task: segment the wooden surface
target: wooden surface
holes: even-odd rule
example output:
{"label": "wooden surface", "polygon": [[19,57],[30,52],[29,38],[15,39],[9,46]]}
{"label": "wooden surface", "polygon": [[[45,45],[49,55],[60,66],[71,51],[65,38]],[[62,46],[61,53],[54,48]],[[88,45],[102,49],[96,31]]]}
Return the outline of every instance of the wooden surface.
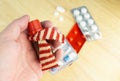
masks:
{"label": "wooden surface", "polygon": [[[46,20],[50,20],[66,35],[69,31],[75,22],[70,12],[71,9],[76,7],[83,6],[83,5],[87,6],[92,15],[99,27],[102,33],[103,38],[101,40],[90,42],[86,42],[85,44],[79,53],[79,59],[69,67],[66,68],[60,72],[55,75],[51,75],[49,72],[45,74],[41,80],[42,81],[120,81],[120,36],[119,38],[120,32],[120,0],[0,0],[0,30],[3,30],[6,26],[9,23],[14,19],[26,14],[30,15],[31,19],[40,19],[41,21]],[[55,17],[53,14],[57,5],[59,5],[63,6],[66,10],[66,12],[60,15],[64,17],[64,21],[62,21],[62,22],[57,19],[60,17]]]}

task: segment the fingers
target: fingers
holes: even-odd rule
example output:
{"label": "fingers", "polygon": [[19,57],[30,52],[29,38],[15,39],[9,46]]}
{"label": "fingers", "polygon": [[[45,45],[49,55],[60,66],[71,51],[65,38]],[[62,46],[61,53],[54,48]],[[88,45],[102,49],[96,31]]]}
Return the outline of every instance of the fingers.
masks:
{"label": "fingers", "polygon": [[[63,44],[59,42],[54,40],[49,40],[48,43],[50,43],[52,47],[52,51],[53,50],[57,49],[54,53],[57,61],[59,61],[62,56],[63,52],[60,48],[58,50],[57,48]],[[54,27],[59,33],[59,30],[53,26],[52,22],[48,20],[40,23],[43,25],[41,26],[45,28],[46,27]]]}
{"label": "fingers", "polygon": [[45,27],[43,28],[48,27],[53,27],[53,25],[51,21],[48,20],[46,21],[41,22],[42,27]]}
{"label": "fingers", "polygon": [[63,54],[63,53],[62,49],[58,49],[58,51],[57,49],[55,53],[54,53],[57,61],[58,61],[62,58]]}
{"label": "fingers", "polygon": [[15,40],[19,37],[20,33],[24,31],[25,30],[26,30],[29,20],[29,16],[25,15],[25,16],[19,18],[15,20],[11,23],[9,24],[5,30],[3,30],[2,34],[10,39],[15,39]]}

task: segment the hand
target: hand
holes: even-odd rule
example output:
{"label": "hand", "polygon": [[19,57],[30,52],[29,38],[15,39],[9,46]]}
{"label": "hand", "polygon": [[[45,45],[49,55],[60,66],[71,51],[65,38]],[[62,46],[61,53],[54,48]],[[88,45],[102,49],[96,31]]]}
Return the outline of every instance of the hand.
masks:
{"label": "hand", "polygon": [[[39,81],[39,80],[42,76],[43,72],[41,70],[40,66],[41,66],[38,59],[36,54],[32,47],[31,43],[30,42],[27,38],[27,36],[26,31],[29,20],[29,16],[24,16],[20,18],[13,21],[12,23],[7,26],[7,28],[0,33],[0,81]],[[50,21],[41,22],[44,27],[51,27],[52,25]],[[59,50],[55,52],[56,58],[58,61],[61,56],[62,52],[63,51]],[[56,42],[50,41],[51,45],[55,48],[61,44]]]}

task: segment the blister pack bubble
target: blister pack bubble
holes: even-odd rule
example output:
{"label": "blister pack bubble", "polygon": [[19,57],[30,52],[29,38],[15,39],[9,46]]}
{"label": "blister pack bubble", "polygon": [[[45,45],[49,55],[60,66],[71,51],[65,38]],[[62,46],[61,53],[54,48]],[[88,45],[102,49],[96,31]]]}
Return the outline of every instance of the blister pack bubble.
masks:
{"label": "blister pack bubble", "polygon": [[87,41],[100,39],[101,37],[101,33],[95,21],[88,10],[87,7],[83,6],[81,7],[75,8],[71,10],[72,13],[80,29],[87,40]]}
{"label": "blister pack bubble", "polygon": [[63,55],[61,59],[60,59],[58,63],[59,67],[55,68],[53,68],[49,71],[53,74],[54,74],[61,70],[67,66],[68,66],[74,62],[76,59],[77,61],[78,55],[73,48],[69,43],[67,40],[65,40],[63,45],[61,45],[61,49],[63,50]]}

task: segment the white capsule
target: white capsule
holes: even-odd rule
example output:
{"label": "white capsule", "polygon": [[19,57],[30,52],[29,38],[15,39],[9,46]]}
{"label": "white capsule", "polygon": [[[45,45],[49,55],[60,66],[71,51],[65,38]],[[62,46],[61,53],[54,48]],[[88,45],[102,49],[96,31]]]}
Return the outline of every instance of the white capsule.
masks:
{"label": "white capsule", "polygon": [[58,6],[57,5],[56,10],[62,13],[66,11],[65,10],[62,6]]}
{"label": "white capsule", "polygon": [[83,28],[84,27],[86,26],[86,22],[85,21],[81,21],[80,24]]}
{"label": "white capsule", "polygon": [[77,9],[76,8],[73,12],[74,15],[76,16],[80,14],[80,11]]}
{"label": "white capsule", "polygon": [[83,13],[83,14],[87,13],[87,9],[85,8],[81,8],[81,13]]}
{"label": "white capsule", "polygon": [[76,20],[79,22],[84,18],[80,15],[78,15],[77,17],[76,15]]}
{"label": "white capsule", "polygon": [[98,28],[97,27],[95,24],[91,26],[91,28],[92,32],[96,32]]}
{"label": "white capsule", "polygon": [[84,13],[84,18],[87,19],[91,18],[90,17],[90,14],[86,13],[85,15]]}
{"label": "white capsule", "polygon": [[88,24],[91,25],[95,22],[94,21],[93,19],[88,19]]}
{"label": "white capsule", "polygon": [[57,17],[59,14],[59,12],[55,11],[54,13],[54,17],[55,15]]}

